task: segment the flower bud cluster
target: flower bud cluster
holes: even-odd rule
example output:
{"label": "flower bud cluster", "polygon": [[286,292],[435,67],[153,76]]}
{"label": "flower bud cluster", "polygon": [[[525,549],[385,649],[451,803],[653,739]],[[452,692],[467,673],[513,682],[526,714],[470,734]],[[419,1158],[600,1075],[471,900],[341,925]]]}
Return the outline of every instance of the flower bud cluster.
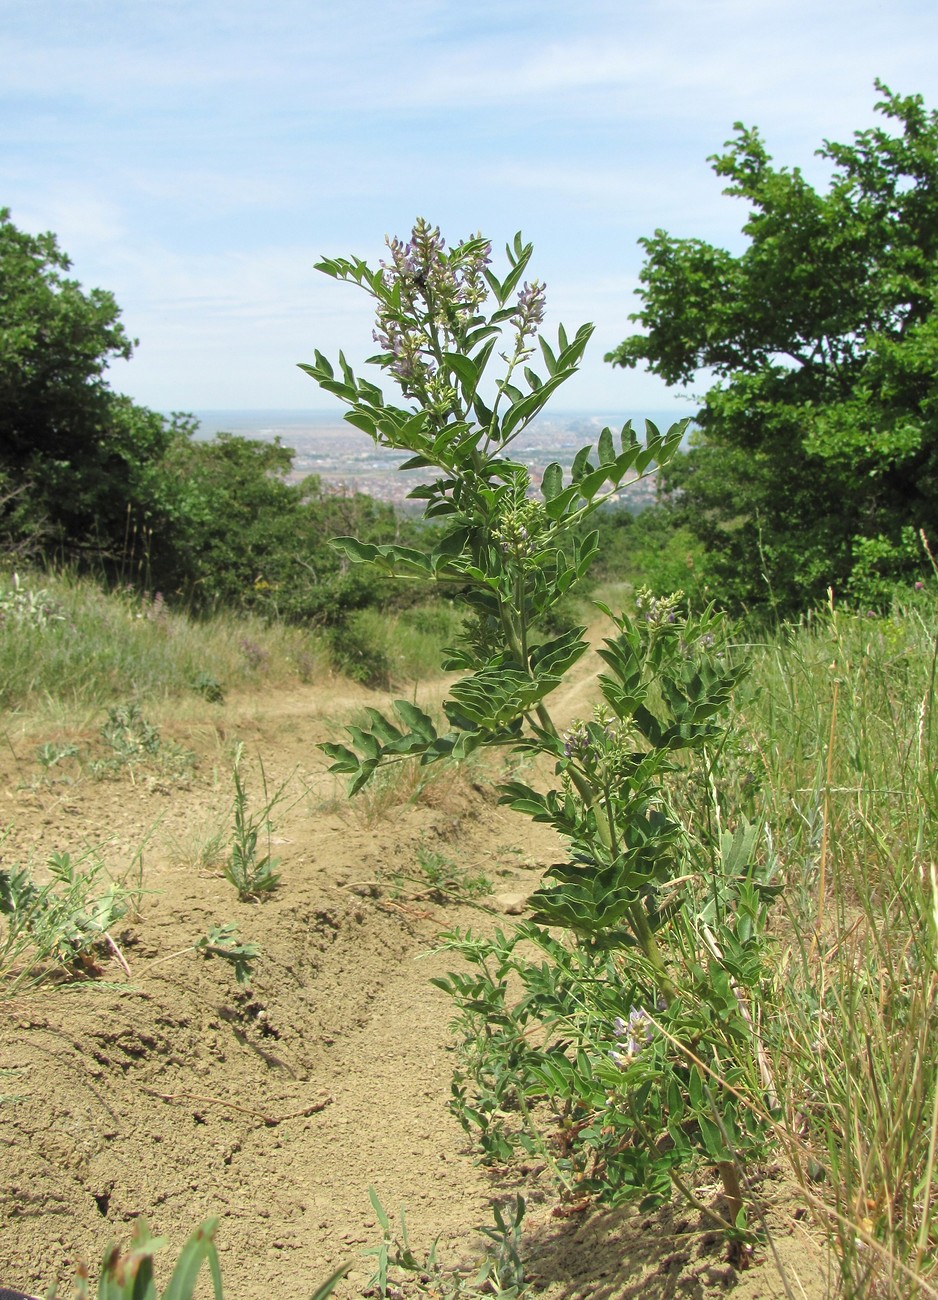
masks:
{"label": "flower bud cluster", "polygon": [[646,1011],[632,1007],[627,1020],[617,1016],[614,1022],[614,1034],[620,1046],[608,1053],[615,1064],[624,1069],[637,1057],[653,1036],[653,1026],[649,1015]]}
{"label": "flower bud cluster", "polygon": [[561,739],[563,743],[565,756],[569,758],[574,757],[586,758],[590,755],[592,748],[592,742],[585,722],[577,721],[570,729],[562,733]]}
{"label": "flower bud cluster", "polygon": [[491,531],[503,554],[520,559],[530,559],[540,551],[539,539],[549,525],[549,521],[542,503],[522,498],[511,505],[502,515],[498,523]]}
{"label": "flower bud cluster", "polygon": [[398,321],[389,318],[382,322],[379,313],[379,325],[383,323],[383,329],[375,329],[372,336],[385,353],[394,357],[388,369],[409,387],[427,383],[435,372],[435,367],[425,358],[425,340],[417,331],[403,329]]}
{"label": "flower bud cluster", "polygon": [[685,593],[679,590],[664,597],[656,597],[649,587],[641,587],[636,595],[636,606],[642,619],[654,628],[676,623],[678,618],[677,610]]}
{"label": "flower bud cluster", "polygon": [[[694,639],[687,640],[682,636],[679,641],[680,654],[686,658],[706,654],[712,651],[717,644],[717,639],[713,633],[706,632]],[[722,657],[722,652],[718,650],[715,652],[717,658]]]}
{"label": "flower bud cluster", "polygon": [[594,765],[602,761],[605,769],[611,774],[618,768],[620,757],[630,753],[629,730],[620,720],[611,715],[604,705],[600,704],[594,708],[592,721],[588,723],[581,719],[575,719],[570,728],[561,735],[566,758],[579,758],[585,765]]}

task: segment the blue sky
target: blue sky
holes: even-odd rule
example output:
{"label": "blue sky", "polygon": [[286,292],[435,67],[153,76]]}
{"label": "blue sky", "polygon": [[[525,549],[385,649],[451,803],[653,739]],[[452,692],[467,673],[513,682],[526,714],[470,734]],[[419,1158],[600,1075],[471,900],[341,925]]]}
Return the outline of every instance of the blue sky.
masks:
{"label": "blue sky", "polygon": [[874,122],[875,78],[938,107],[938,4],[933,0],[492,0],[11,0],[0,0],[0,202],[23,229],[56,231],[82,284],[111,289],[140,348],[111,372],[114,387],[157,409],[328,408],[333,402],[295,367],[316,348],[357,361],[371,352],[368,300],[312,270],[321,254],[381,258],[384,234],[406,234],[418,213],[439,224],[450,242],[481,229],[499,249],[519,228],[536,244],[532,273],[548,284],[548,326],[593,320],[597,331],[582,371],[564,392],[562,406],[634,413],[668,407],[672,395],[652,376],[609,368],[602,354],[627,335],[642,256],[636,240],[658,228],[739,248],[744,207],[724,196],[707,160],[731,135],[735,120],[759,126],[777,163],[800,166],[820,183],[826,172],[813,153],[823,139],[842,140]]}

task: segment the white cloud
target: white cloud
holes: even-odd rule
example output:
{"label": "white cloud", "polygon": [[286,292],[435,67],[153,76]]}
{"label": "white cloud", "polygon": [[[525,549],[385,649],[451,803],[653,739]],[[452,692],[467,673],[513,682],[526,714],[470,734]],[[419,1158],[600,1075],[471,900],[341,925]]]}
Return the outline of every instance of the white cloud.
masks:
{"label": "white cloud", "polygon": [[29,229],[55,229],[83,284],[111,288],[142,348],[114,381],[153,406],[311,405],[312,384],[291,369],[314,345],[363,357],[371,347],[366,300],[311,271],[320,253],[380,256],[384,230],[403,230],[420,210],[457,236],[481,224],[499,242],[520,226],[537,243],[537,273],[549,283],[555,318],[596,320],[597,328],[577,400],[596,406],[611,392],[653,392],[658,381],[605,368],[598,358],[624,336],[641,257],[634,240],[658,227],[734,246],[745,210],[722,196],[705,157],[719,150],[737,118],[760,126],[774,158],[822,180],[826,167],[811,156],[824,136],[840,140],[873,121],[873,76],[938,102],[938,10],[932,0],[760,0],[477,0],[471,7],[443,0],[199,0],[67,0],[49,22],[49,7],[34,0],[0,0],[5,18],[0,43],[0,163],[15,221]]}

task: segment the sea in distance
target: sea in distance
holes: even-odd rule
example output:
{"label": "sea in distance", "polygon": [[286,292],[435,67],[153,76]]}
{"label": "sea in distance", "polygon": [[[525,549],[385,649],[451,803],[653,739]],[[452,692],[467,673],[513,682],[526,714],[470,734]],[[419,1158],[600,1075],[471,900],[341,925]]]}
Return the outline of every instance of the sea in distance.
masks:
{"label": "sea in distance", "polygon": [[[210,439],[222,431],[256,440],[279,440],[295,454],[290,478],[296,482],[314,473],[326,487],[337,492],[361,492],[403,508],[408,494],[426,475],[427,471],[401,471],[399,467],[409,454],[376,447],[369,437],[343,420],[341,410],[257,410],[204,410],[193,412],[199,423],[197,439]],[[647,411],[636,417],[618,413],[583,411],[553,411],[535,420],[511,446],[510,456],[529,469],[533,485],[538,485],[545,468],[553,461],[568,469],[577,451],[586,444],[594,444],[603,428],[608,426],[616,436],[630,417],[640,438],[644,438],[646,418],[663,431],[693,411],[677,406],[668,410]],[[619,503],[634,510],[650,503],[654,496],[654,480],[650,477],[636,483],[625,483],[618,495]]]}

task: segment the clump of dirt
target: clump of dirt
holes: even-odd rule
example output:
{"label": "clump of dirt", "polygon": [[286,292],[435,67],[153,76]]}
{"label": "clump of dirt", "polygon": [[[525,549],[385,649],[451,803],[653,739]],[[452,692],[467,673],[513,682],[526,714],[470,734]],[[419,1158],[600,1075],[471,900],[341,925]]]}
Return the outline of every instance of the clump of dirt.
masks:
{"label": "clump of dirt", "polygon": [[[227,1295],[300,1300],[346,1259],[355,1261],[338,1297],[364,1296],[373,1266],[360,1252],[381,1240],[367,1188],[394,1214],[405,1205],[412,1245],[457,1263],[479,1255],[478,1225],[491,1224],[490,1201],[509,1202],[519,1190],[528,1202],[523,1251],[530,1277],[546,1300],[656,1296],[783,1296],[782,1276],[770,1252],[741,1275],[725,1263],[722,1245],[696,1216],[675,1205],[653,1214],[588,1207],[570,1215],[535,1169],[486,1170],[475,1164],[447,1104],[452,1066],[449,1002],[428,981],[453,961],[432,949],[442,929],[481,921],[479,912],[408,882],[421,849],[444,854],[493,880],[497,907],[511,914],[557,852],[551,835],[495,805],[484,777],[442,773],[426,784],[406,775],[350,804],[316,748],[355,707],[382,700],[336,682],[208,706],[184,720],[163,719],[161,732],[197,758],[184,780],[150,779],[144,763],[97,781],[78,767],[42,767],[33,756],[43,742],[82,744],[82,737],[10,721],[0,765],[0,822],[10,828],[1,850],[3,863],[41,864],[51,852],[95,850],[115,876],[141,887],[139,910],[113,937],[130,972],[112,955],[93,980],[44,987],[0,1003],[0,1284],[35,1292],[72,1277],[75,1260],[97,1261],[110,1239],[126,1240],[138,1215],[177,1249],[202,1218],[219,1216],[218,1241]],[[268,787],[288,793],[274,826],[281,885],[262,902],[240,902],[218,867],[230,843],[232,745],[244,743],[244,781],[258,806],[262,764]],[[775,1249],[808,1298],[827,1294],[821,1257],[786,1200],[785,1183],[764,1186]],[[261,949],[248,984],[238,984],[230,963],[193,946],[214,926],[231,923]]]}

